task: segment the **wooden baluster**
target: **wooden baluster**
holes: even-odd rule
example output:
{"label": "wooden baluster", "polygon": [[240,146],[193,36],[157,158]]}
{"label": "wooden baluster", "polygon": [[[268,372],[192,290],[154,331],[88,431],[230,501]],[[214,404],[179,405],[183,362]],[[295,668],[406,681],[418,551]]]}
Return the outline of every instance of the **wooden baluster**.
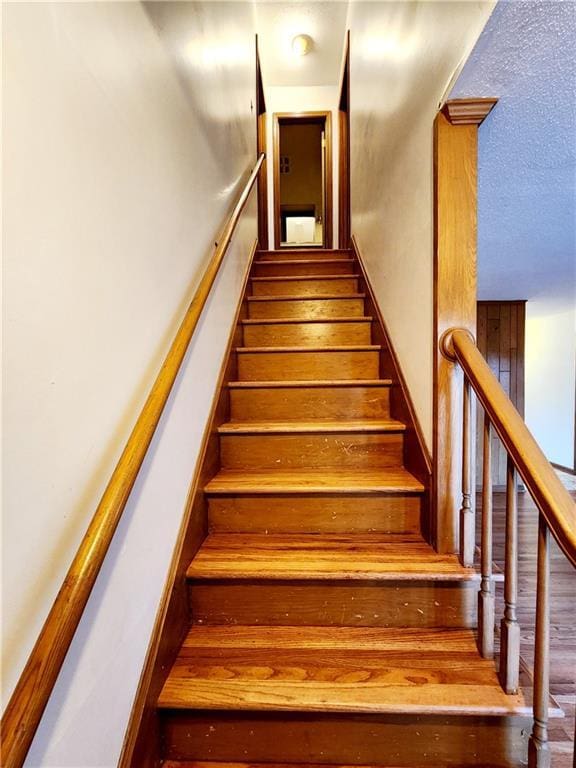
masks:
{"label": "wooden baluster", "polygon": [[492,525],[493,521],[492,510],[491,423],[485,411],[483,425],[483,474],[482,497],[481,564],[481,586],[478,596],[478,642],[481,655],[485,658],[492,658],[494,653],[494,639],[495,601],[492,571]]}
{"label": "wooden baluster", "polygon": [[462,506],[460,512],[460,562],[467,567],[473,566],[474,562],[475,536],[475,518],[471,495],[471,482],[472,474],[471,455],[471,444],[472,400],[470,382],[465,377],[463,393],[463,436],[462,465]]}
{"label": "wooden baluster", "polygon": [[535,630],[534,694],[533,704],[534,716],[533,730],[529,742],[529,768],[549,768],[551,764],[551,757],[548,739],[549,670],[550,608],[550,536],[548,527],[542,513],[539,517],[537,572],[536,615]]}
{"label": "wooden baluster", "polygon": [[505,580],[504,591],[505,607],[504,616],[501,622],[501,643],[499,672],[501,684],[506,693],[511,694],[517,693],[519,680],[520,629],[517,619],[516,610],[518,586],[518,523],[516,470],[512,460],[508,455],[507,464],[505,558]]}

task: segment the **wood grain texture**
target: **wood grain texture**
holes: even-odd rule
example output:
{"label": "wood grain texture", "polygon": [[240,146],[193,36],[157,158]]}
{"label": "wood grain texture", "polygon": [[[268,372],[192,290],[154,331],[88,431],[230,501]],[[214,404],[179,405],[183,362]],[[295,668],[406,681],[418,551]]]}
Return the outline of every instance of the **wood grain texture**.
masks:
{"label": "wood grain texture", "polygon": [[298,379],[305,380],[328,378],[353,379],[374,379],[379,377],[379,346],[365,346],[324,347],[314,348],[238,348],[239,379],[243,380],[270,381]]}
{"label": "wood grain texture", "polygon": [[444,358],[439,349],[439,342],[443,333],[451,327],[460,327],[476,334],[476,316],[477,144],[477,125],[451,125],[443,113],[438,113],[434,125],[434,339],[434,379],[433,436],[434,476],[435,480],[433,530],[434,539],[440,551],[457,552],[459,544],[459,511],[461,496],[462,412],[462,376],[457,365]]}
{"label": "wood grain texture", "polygon": [[283,296],[298,295],[302,296],[343,295],[358,293],[358,278],[348,275],[340,275],[306,276],[298,275],[296,276],[252,277],[251,282],[252,296]]}
{"label": "wood grain texture", "polygon": [[3,765],[7,768],[18,768],[24,760],[93,587],[154,434],[234,232],[261,168],[264,158],[262,154],[252,171],[239,199],[222,232],[219,243],[203,275],[140,414],[132,431],[50,611],[4,713],[1,726],[3,735]]}
{"label": "wood grain texture", "polygon": [[282,420],[307,418],[311,414],[320,419],[390,419],[390,380],[365,381],[350,380],[342,382],[331,381],[299,382],[258,382],[242,383],[234,382],[230,384],[231,417],[236,420],[259,419]]}
{"label": "wood grain texture", "polygon": [[[312,626],[309,639],[308,628],[285,628],[290,642],[280,640],[277,627],[221,627],[201,634],[201,639],[195,640],[196,627],[192,629],[170,673],[159,699],[160,708],[279,710],[306,712],[360,712],[393,714],[478,715],[529,714],[524,696],[506,696],[500,688],[492,663],[479,658],[471,632],[455,631],[460,643],[449,630],[423,630],[429,643],[400,630],[345,628],[322,630]],[[362,632],[367,633],[367,643],[363,641]]]}
{"label": "wood grain texture", "polygon": [[402,427],[394,422],[382,422],[371,425],[360,422],[348,423],[343,427],[332,422],[318,423],[286,423],[274,422],[264,425],[260,422],[255,425],[256,429],[245,426],[239,429],[238,425],[222,426],[220,433],[220,446],[221,464],[224,469],[253,469],[290,470],[320,468],[334,469],[344,464],[349,468],[367,469],[372,468],[402,467],[403,441]]}
{"label": "wood grain texture", "polygon": [[[513,404],[521,415],[524,416],[524,371],[525,301],[489,302],[477,303],[477,346]],[[506,451],[497,435],[493,433],[491,451],[492,483],[499,489],[504,489],[506,482]],[[482,409],[478,409],[476,478],[481,478],[483,470],[482,451],[480,446]]]}
{"label": "wood grain texture", "polygon": [[249,317],[255,319],[278,318],[282,319],[289,318],[309,319],[351,317],[364,317],[364,297],[361,293],[347,296],[342,295],[324,296],[320,298],[307,298],[303,300],[299,297],[249,297]]}
{"label": "wood grain texture", "polygon": [[225,494],[296,493],[334,494],[336,492],[345,495],[361,493],[402,492],[421,493],[426,489],[411,473],[403,469],[390,469],[384,473],[372,470],[340,470],[332,472],[312,470],[293,472],[267,472],[222,470],[207,484],[205,489],[208,494]]}
{"label": "wood grain texture", "polygon": [[256,257],[256,263],[272,261],[284,261],[317,260],[350,259],[350,251],[347,249],[321,249],[314,247],[312,248],[290,248],[274,249],[259,252]]}
{"label": "wood grain texture", "polygon": [[334,318],[324,321],[305,321],[297,322],[284,320],[276,322],[266,321],[259,322],[251,321],[243,325],[244,346],[314,346],[369,345],[371,341],[371,318]]}
{"label": "wood grain texture", "polygon": [[484,768],[519,768],[525,761],[529,720],[521,717],[457,716],[318,714],[196,711],[192,714],[169,710],[164,717],[164,738],[167,756],[173,759],[238,760],[237,755],[242,754],[244,760],[272,763],[276,762],[333,764],[361,766],[383,766],[399,768],[470,768],[475,765]]}
{"label": "wood grain texture", "polygon": [[209,526],[211,532],[268,533],[309,533],[313,534],[336,533],[380,533],[417,534],[421,529],[423,512],[422,494],[397,493],[364,494],[349,494],[344,498],[339,494],[328,495],[290,494],[284,495],[270,494],[219,496],[209,497]]}
{"label": "wood grain texture", "polygon": [[192,579],[239,578],[322,580],[328,579],[349,580],[368,579],[422,581],[444,580],[461,581],[478,580],[475,572],[461,566],[454,555],[439,555],[417,535],[353,534],[330,535],[244,534],[209,534],[188,568],[187,577]]}
{"label": "wood grain texture", "polygon": [[312,259],[288,260],[279,260],[259,261],[254,264],[253,273],[254,277],[288,276],[301,275],[305,276],[320,275],[355,275],[355,261],[350,258],[326,259]]}
{"label": "wood grain texture", "polygon": [[193,621],[198,624],[307,626],[432,627],[473,628],[476,622],[476,604],[477,583],[471,579],[451,578],[449,572],[428,580],[423,578],[395,580],[391,578],[366,580],[308,579],[220,579],[191,581],[189,597]]}

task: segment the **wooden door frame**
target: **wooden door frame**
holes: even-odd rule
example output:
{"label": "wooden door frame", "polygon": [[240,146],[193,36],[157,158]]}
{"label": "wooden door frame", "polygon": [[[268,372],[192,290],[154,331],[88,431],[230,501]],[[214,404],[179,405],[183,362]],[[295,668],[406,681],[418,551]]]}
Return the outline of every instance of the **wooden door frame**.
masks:
{"label": "wooden door frame", "polygon": [[[267,152],[266,142],[267,138],[267,119],[264,93],[260,62],[258,42],[258,35],[255,35],[256,77],[256,115],[257,157]],[[268,250],[268,198],[267,163],[265,159],[262,165],[257,184],[258,233],[258,249],[263,250]]]}
{"label": "wooden door frame", "polygon": [[350,155],[350,30],[346,33],[340,91],[339,110],[339,150],[338,163],[339,167],[338,210],[339,248],[344,249],[350,248],[351,230]]}
{"label": "wooden door frame", "polygon": [[324,123],[324,127],[326,146],[326,169],[324,183],[324,191],[325,209],[323,213],[323,248],[332,248],[333,236],[333,213],[332,144],[331,111],[313,111],[309,112],[282,112],[273,114],[273,181],[274,203],[274,249],[290,249],[290,246],[281,246],[280,213],[280,126],[281,122]]}

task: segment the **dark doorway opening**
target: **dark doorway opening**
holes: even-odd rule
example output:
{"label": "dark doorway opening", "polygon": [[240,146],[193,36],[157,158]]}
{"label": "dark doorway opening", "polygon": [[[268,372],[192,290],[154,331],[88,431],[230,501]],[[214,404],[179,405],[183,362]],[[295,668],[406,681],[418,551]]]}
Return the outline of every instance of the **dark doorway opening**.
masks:
{"label": "dark doorway opening", "polygon": [[331,112],[309,112],[305,113],[280,113],[274,115],[274,208],[275,248],[332,247],[332,171]]}

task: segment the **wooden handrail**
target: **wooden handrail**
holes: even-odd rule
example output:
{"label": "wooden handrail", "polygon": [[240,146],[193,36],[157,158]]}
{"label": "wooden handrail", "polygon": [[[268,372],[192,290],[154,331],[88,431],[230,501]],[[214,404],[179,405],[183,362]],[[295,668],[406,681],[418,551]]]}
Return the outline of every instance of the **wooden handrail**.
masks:
{"label": "wooden handrail", "polygon": [[266,155],[261,154],[222,233],[214,254],[202,278],[102,497],[18,682],[2,719],[2,767],[7,768],[21,768],[99,572],[162,413],[240,217]]}
{"label": "wooden handrail", "polygon": [[455,328],[447,331],[441,339],[442,350],[446,357],[459,363],[496,431],[558,544],[572,565],[576,566],[576,505],[560,481],[556,473],[486,362],[468,331]]}

